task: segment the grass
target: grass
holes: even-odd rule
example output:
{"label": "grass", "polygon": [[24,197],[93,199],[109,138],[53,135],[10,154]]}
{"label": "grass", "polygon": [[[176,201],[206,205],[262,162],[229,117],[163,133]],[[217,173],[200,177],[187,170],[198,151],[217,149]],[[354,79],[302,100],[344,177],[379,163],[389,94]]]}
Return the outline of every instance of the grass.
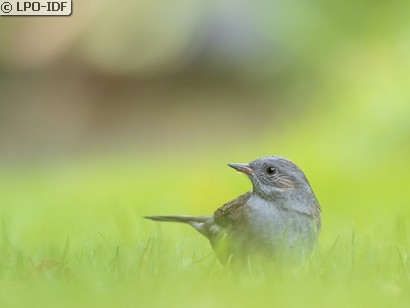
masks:
{"label": "grass", "polygon": [[[4,168],[0,181],[1,236],[0,241],[0,307],[7,307],[174,307],[234,307],[263,306],[296,307],[304,306],[327,307],[365,306],[382,307],[388,306],[406,307],[410,305],[410,273],[408,231],[405,206],[382,211],[373,195],[365,193],[356,197],[365,209],[356,209],[357,204],[346,203],[351,196],[344,197],[335,189],[328,193],[329,186],[315,179],[325,176],[326,168],[310,178],[323,208],[323,228],[318,249],[306,263],[295,268],[252,269],[246,274],[234,275],[218,263],[206,239],[187,226],[172,224],[160,224],[141,219],[143,215],[160,214],[209,214],[219,205],[249,188],[249,183],[227,169],[216,176],[209,171],[209,165],[198,167],[198,161],[170,164],[171,158],[160,163],[147,159],[137,163],[130,160],[93,160],[30,166],[23,168]],[[346,219],[347,213],[356,213],[356,222]],[[334,178],[333,184],[341,184],[345,179]],[[372,215],[360,215],[367,210],[372,209]],[[402,201],[400,195],[393,203]],[[157,191],[160,180],[161,192]]]}

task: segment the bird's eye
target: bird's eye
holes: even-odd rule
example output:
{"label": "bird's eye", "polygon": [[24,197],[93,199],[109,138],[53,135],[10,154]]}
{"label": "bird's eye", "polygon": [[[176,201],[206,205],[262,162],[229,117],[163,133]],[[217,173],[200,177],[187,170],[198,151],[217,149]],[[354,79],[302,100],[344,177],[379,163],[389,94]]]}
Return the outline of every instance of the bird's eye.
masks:
{"label": "bird's eye", "polygon": [[276,168],[275,168],[271,166],[270,166],[266,168],[266,173],[269,175],[273,175],[277,172]]}

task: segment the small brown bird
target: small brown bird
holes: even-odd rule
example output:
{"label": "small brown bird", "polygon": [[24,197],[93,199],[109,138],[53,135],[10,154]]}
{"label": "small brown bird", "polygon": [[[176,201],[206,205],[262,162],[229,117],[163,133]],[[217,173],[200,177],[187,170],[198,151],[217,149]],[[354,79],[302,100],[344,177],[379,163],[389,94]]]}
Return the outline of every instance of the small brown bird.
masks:
{"label": "small brown bird", "polygon": [[221,263],[247,262],[251,259],[262,257],[264,260],[273,261],[280,257],[287,259],[302,259],[310,254],[316,243],[321,226],[321,210],[318,202],[309,183],[301,169],[287,159],[276,156],[271,156],[255,160],[248,164],[227,164],[233,168],[247,175],[253,184],[253,192],[248,192],[225,204],[214,212],[213,216],[150,216],[144,217],[152,220],[159,221],[187,223],[208,238]]}

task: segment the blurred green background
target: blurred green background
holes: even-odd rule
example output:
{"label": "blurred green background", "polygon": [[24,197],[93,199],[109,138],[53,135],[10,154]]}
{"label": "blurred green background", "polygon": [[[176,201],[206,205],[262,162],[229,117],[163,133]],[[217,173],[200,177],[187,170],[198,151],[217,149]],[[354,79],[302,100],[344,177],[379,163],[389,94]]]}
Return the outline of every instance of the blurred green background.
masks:
{"label": "blurred green background", "polygon": [[[410,197],[408,192],[410,167],[410,4],[404,1],[347,1],[330,3],[326,1],[174,1],[169,3],[154,1],[74,1],[72,17],[0,17],[0,24],[0,280],[0,306],[9,306],[174,306],[189,307],[270,305],[291,306],[409,306],[410,272],[407,222],[410,218]],[[167,214],[208,215],[225,202],[250,189],[249,181],[226,167],[227,162],[247,162],[266,155],[279,155],[291,159],[305,171],[322,207],[323,222],[318,251],[304,267],[288,272],[275,272],[261,280],[251,279],[239,282],[217,263],[206,240],[186,226],[157,224],[141,219],[144,215]]]}

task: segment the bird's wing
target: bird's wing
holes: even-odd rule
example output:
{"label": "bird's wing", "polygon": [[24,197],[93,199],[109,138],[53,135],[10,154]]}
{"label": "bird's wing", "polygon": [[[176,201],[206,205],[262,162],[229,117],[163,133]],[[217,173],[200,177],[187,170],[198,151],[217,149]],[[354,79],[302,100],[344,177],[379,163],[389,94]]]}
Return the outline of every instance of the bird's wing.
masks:
{"label": "bird's wing", "polygon": [[228,226],[238,221],[241,217],[242,211],[244,206],[251,196],[251,191],[244,194],[223,205],[214,212],[214,220],[218,225],[223,226]]}

